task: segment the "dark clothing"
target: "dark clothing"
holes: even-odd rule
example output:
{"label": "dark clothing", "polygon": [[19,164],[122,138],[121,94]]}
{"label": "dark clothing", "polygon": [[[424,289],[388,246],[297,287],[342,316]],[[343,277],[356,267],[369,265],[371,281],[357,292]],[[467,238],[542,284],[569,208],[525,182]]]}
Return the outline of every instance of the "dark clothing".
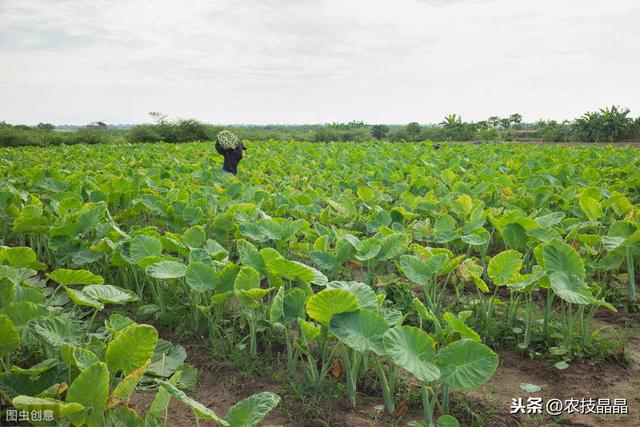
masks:
{"label": "dark clothing", "polygon": [[230,173],[237,175],[237,168],[238,164],[243,157],[243,150],[247,148],[241,143],[233,149],[223,149],[217,142],[215,146],[218,153],[224,157],[223,170]]}

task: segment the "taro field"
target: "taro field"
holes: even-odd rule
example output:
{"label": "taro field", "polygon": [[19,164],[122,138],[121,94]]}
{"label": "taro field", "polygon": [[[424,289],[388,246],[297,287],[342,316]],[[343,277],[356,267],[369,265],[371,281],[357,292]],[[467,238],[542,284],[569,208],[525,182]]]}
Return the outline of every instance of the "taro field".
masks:
{"label": "taro field", "polygon": [[[632,147],[444,143],[438,151],[432,143],[317,143],[246,141],[247,150],[237,176],[224,173],[212,143],[83,145],[0,149],[0,399],[5,408],[50,410],[59,425],[115,426],[268,425],[301,426],[613,425],[640,425],[640,318],[637,286],[640,256],[640,156]],[[559,399],[566,405],[558,415],[529,410],[532,398]],[[606,403],[610,398],[614,413],[603,413]],[[596,402],[585,410],[585,398]]]}

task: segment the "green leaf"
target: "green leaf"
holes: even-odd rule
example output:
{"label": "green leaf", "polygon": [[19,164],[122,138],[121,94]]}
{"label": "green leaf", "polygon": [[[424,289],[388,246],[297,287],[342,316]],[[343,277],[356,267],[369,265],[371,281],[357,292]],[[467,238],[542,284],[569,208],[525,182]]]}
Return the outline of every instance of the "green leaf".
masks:
{"label": "green leaf", "polygon": [[373,190],[367,187],[359,187],[357,190],[358,197],[362,200],[367,203],[369,203],[373,201],[375,197],[375,194]]}
{"label": "green leaf", "polygon": [[514,250],[506,250],[493,257],[489,262],[487,269],[487,273],[497,286],[506,284],[510,279],[518,275],[520,270],[522,267],[522,255],[518,252]]}
{"label": "green leaf", "polygon": [[437,254],[424,261],[421,257],[409,255],[400,256],[400,267],[405,276],[414,283],[421,285],[425,285],[437,275],[444,265],[448,258],[447,254]]}
{"label": "green leaf", "polygon": [[46,265],[37,261],[35,252],[30,247],[8,247],[4,248],[0,248],[0,262],[4,260],[11,266],[15,268],[29,268],[37,270],[41,270],[46,268]]}
{"label": "green leaf", "polygon": [[87,368],[93,364],[99,361],[99,359],[96,354],[89,350],[88,349],[76,347],[73,351],[73,359],[77,368],[81,371],[85,370]]}
{"label": "green leaf", "polygon": [[212,420],[221,425],[226,426],[231,426],[228,422],[216,415],[214,411],[187,396],[185,393],[177,388],[169,382],[159,379],[155,381],[171,395],[192,409],[196,417],[207,420]]}
{"label": "green leaf", "polygon": [[124,406],[120,406],[110,410],[109,415],[111,419],[113,427],[145,427],[145,422],[135,410]]}
{"label": "green leaf", "polygon": [[126,327],[134,323],[135,322],[128,317],[117,313],[112,313],[109,317],[105,322],[105,328],[113,335],[115,335]]}
{"label": "green leaf", "polygon": [[363,283],[354,281],[332,281],[327,284],[327,289],[344,289],[352,293],[356,296],[360,308],[371,310],[376,310],[378,305],[378,299],[375,293],[371,287]]}
{"label": "green leaf", "polygon": [[594,303],[595,299],[588,287],[583,282],[579,277],[574,274],[569,273],[565,271],[557,271],[549,275],[549,279],[551,287],[556,295],[563,300],[570,303],[581,304],[589,304]]}
{"label": "green leaf", "polygon": [[201,226],[197,225],[186,229],[183,233],[184,242],[191,247],[196,248],[201,247],[204,243],[206,239],[206,234],[204,228]]}
{"label": "green leaf", "polygon": [[86,423],[87,427],[99,427],[105,424],[103,418],[108,397],[109,385],[109,372],[105,364],[101,362],[96,362],[80,373],[70,386],[67,392],[66,399],[67,403],[75,402],[84,406],[87,411],[80,413],[70,414],[69,418],[71,422],[77,425]]}
{"label": "green leaf", "polygon": [[158,334],[156,330],[153,326],[144,324],[134,324],[121,331],[108,345],[105,356],[106,361],[112,373],[123,371],[126,376],[145,364],[152,356],[158,339]]}
{"label": "green leaf", "polygon": [[174,345],[170,342],[159,338],[151,360],[152,362],[147,368],[146,373],[162,377],[168,377],[174,374],[184,363],[187,358],[186,350],[181,345],[177,344]]}
{"label": "green leaf", "polygon": [[325,289],[314,295],[307,300],[306,309],[309,316],[321,324],[327,326],[333,315],[340,313],[355,311],[360,308],[356,297],[353,293],[343,289]]}
{"label": "green leaf", "polygon": [[483,344],[467,339],[463,339],[449,344],[438,353],[437,360],[442,372],[442,381],[446,384],[453,390],[473,389],[478,387],[490,379],[497,368],[498,364],[498,357],[490,348]]}
{"label": "green leaf", "polygon": [[83,293],[94,299],[104,303],[117,304],[123,304],[129,302],[136,301],[140,298],[133,291],[109,285],[89,285],[82,289]]}
{"label": "green leaf", "polygon": [[440,369],[435,364],[435,344],[432,338],[425,332],[418,328],[410,326],[399,326],[389,330],[384,334],[383,339],[385,349],[388,356],[394,364],[410,372],[419,380],[423,382],[429,383],[440,378],[441,374]]}
{"label": "green leaf", "polygon": [[226,422],[231,426],[236,427],[252,427],[257,425],[271,410],[277,406],[280,401],[280,396],[271,392],[263,392],[253,395],[237,403],[230,408],[225,418]]}
{"label": "green leaf", "polygon": [[482,246],[488,243],[489,241],[489,237],[485,235],[482,235],[471,234],[467,235],[463,235],[461,238],[462,241],[467,244],[471,246]]}
{"label": "green leaf", "polygon": [[284,258],[275,258],[267,261],[267,268],[271,273],[288,280],[292,280],[299,279],[307,283],[311,283],[315,277],[314,272],[307,266],[303,264],[288,260]]}
{"label": "green leaf", "polygon": [[309,322],[302,318],[298,318],[298,325],[302,336],[309,342],[315,339],[320,336],[321,332],[321,328],[311,322]]}
{"label": "green leaf", "polygon": [[75,285],[99,285],[104,283],[104,279],[100,276],[92,273],[86,270],[57,269],[47,275],[50,279],[64,286]]}
{"label": "green leaf", "polygon": [[0,314],[0,353],[6,352],[9,353],[15,351],[19,346],[21,341],[20,336],[11,319],[7,316],[1,313]]}
{"label": "green leaf", "polygon": [[191,264],[187,267],[186,278],[186,283],[191,289],[197,292],[202,292],[211,291],[215,289],[218,283],[218,279],[216,274],[216,270],[211,266],[200,262],[196,262]]}
{"label": "green leaf", "polygon": [[12,320],[16,328],[24,327],[32,319],[38,317],[49,316],[49,311],[46,306],[28,301],[20,301],[18,302],[14,302],[4,307],[5,314]]}
{"label": "green leaf", "polygon": [[21,395],[14,398],[11,403],[17,409],[21,411],[37,411],[52,410],[56,416],[60,419],[84,410],[84,406],[78,403],[67,403],[55,399],[47,398],[41,398]]}
{"label": "green leaf", "polygon": [[377,256],[380,261],[385,261],[393,258],[405,252],[407,245],[407,240],[403,234],[399,233],[393,233],[383,237],[380,241],[380,251]]}
{"label": "green leaf", "polygon": [[304,318],[305,314],[305,303],[307,299],[307,295],[301,288],[293,288],[286,291],[284,295],[283,306],[284,321],[288,323],[293,323],[299,318]]}
{"label": "green leaf", "polygon": [[266,266],[265,262],[260,253],[254,245],[240,238],[236,243],[238,250],[239,258],[241,263],[246,266],[250,266],[254,268],[262,274],[266,274]]}
{"label": "green leaf", "polygon": [[456,418],[450,415],[442,415],[438,417],[437,421],[437,425],[440,427],[459,427],[460,424]]}
{"label": "green leaf", "polygon": [[587,217],[590,221],[595,221],[599,219],[603,216],[603,211],[602,206],[599,201],[589,196],[584,195],[579,199],[579,204],[581,208],[585,213]]}
{"label": "green leaf", "polygon": [[44,342],[57,349],[65,343],[75,345],[79,345],[84,333],[79,327],[68,318],[58,317],[40,317],[31,320],[28,325],[28,329]]}
{"label": "green leaf", "polygon": [[542,387],[539,386],[534,384],[526,383],[521,383],[520,385],[520,389],[528,393],[536,393],[541,391]]}
{"label": "green leaf", "polygon": [[371,238],[361,242],[358,249],[358,253],[355,258],[362,261],[368,261],[376,257],[380,253],[381,249],[380,241],[375,238]]}
{"label": "green leaf", "polygon": [[21,368],[15,365],[11,367],[11,372],[28,375],[33,377],[39,375],[48,370],[58,365],[59,361],[56,359],[47,359],[35,365],[34,365],[29,368]]}
{"label": "green leaf", "polygon": [[584,280],[586,274],[583,261],[579,254],[569,245],[560,240],[555,240],[543,245],[541,254],[545,270],[549,273],[560,272],[564,272],[575,275]]}
{"label": "green leaf", "polygon": [[128,402],[128,401],[134,392],[137,385],[140,379],[145,372],[147,368],[149,363],[148,362],[143,365],[137,369],[132,372],[124,378],[116,385],[111,394],[110,398],[110,402]]}
{"label": "green leaf", "polygon": [[382,356],[385,354],[385,350],[382,337],[389,328],[388,324],[382,317],[371,311],[362,309],[352,312],[335,314],[331,319],[330,324],[330,330],[343,344],[362,353],[372,351],[378,355]]}
{"label": "green leaf", "polygon": [[130,256],[134,262],[136,262],[144,258],[154,256],[160,256],[162,252],[162,242],[158,239],[154,237],[143,235],[137,235],[130,241],[129,252]]}
{"label": "green leaf", "polygon": [[284,287],[280,287],[273,298],[269,313],[270,315],[269,319],[271,323],[279,323],[283,322],[284,318],[284,294],[285,290]]}
{"label": "green leaf", "polygon": [[379,315],[386,321],[389,326],[397,326],[401,324],[404,319],[403,313],[400,310],[392,308],[387,307],[380,309]]}
{"label": "green leaf", "polygon": [[81,290],[76,290],[72,288],[64,286],[65,290],[75,305],[82,306],[86,306],[94,308],[98,310],[104,309],[104,305],[99,301],[88,295]]}
{"label": "green leaf", "polygon": [[453,314],[447,311],[443,316],[443,318],[449,327],[455,332],[459,333],[461,337],[470,339],[477,342],[481,342],[481,339],[477,332],[476,332],[465,324],[463,321]]}
{"label": "green leaf", "polygon": [[180,278],[185,276],[187,271],[187,267],[180,262],[168,260],[166,261],[161,261],[153,264],[145,268],[146,273],[152,277],[159,279],[171,279]]}
{"label": "green leaf", "polygon": [[234,288],[236,291],[243,290],[254,289],[260,287],[260,275],[254,268],[249,266],[246,266],[241,268],[236,277],[234,283]]}
{"label": "green leaf", "polygon": [[[166,418],[167,410],[172,395],[163,387],[159,387],[157,392],[147,412],[145,419],[147,426],[151,425],[160,427],[165,425],[164,419]],[[172,375],[168,382],[173,385],[175,385],[180,381],[181,375],[180,371]]]}

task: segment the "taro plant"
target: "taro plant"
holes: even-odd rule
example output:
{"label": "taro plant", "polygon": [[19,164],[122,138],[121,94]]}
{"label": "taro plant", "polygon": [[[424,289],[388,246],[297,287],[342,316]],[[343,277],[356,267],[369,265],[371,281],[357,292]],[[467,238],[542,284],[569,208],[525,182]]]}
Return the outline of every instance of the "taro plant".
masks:
{"label": "taro plant", "polygon": [[611,226],[606,237],[604,239],[604,243],[607,253],[602,263],[607,268],[612,268],[624,263],[627,275],[627,297],[630,304],[635,304],[637,301],[636,278],[636,265],[635,260],[640,254],[640,231],[637,226],[627,221],[616,221]]}
{"label": "taro plant", "polygon": [[449,414],[449,392],[455,390],[465,390],[477,388],[492,377],[498,365],[498,357],[490,348],[478,341],[477,333],[474,339],[465,338],[456,340],[454,336],[475,333],[453,314],[444,313],[449,325],[444,335],[439,336],[440,342],[419,328],[408,326],[397,326],[388,330],[383,337],[385,352],[393,363],[412,374],[421,383],[421,395],[425,422],[429,425],[434,425],[436,409],[442,414],[437,423],[443,423],[452,418]]}
{"label": "taro plant", "polygon": [[[569,245],[557,239],[536,247],[535,254],[538,264],[543,268],[546,275],[543,286],[548,284],[548,295],[543,326],[543,334],[546,333],[548,320],[551,316],[551,305],[554,295],[562,300],[560,309],[563,338],[563,352],[567,352],[570,358],[573,350],[573,342],[576,326],[583,345],[587,345],[590,334],[589,328],[596,310],[600,307],[604,307],[616,312],[616,308],[594,295],[591,288],[586,283],[586,273],[583,258]],[[575,305],[579,306],[577,310],[573,310]]]}
{"label": "taro plant", "polygon": [[376,370],[382,391],[387,413],[392,414],[395,408],[394,395],[396,371],[392,366],[386,371],[382,360],[386,354],[382,338],[389,329],[387,321],[381,316],[370,310],[360,309],[356,311],[336,314],[330,320],[330,331],[348,348],[343,353],[343,365],[345,369],[347,384],[347,397],[355,408],[356,400],[357,382],[359,378],[358,373],[367,369],[369,352],[374,353]]}
{"label": "taro plant", "polygon": [[255,427],[271,410],[277,406],[280,400],[280,396],[271,392],[263,392],[255,394],[237,403],[231,407],[224,418],[220,417],[211,409],[187,396],[184,392],[171,383],[171,381],[157,380],[160,387],[160,393],[166,393],[167,398],[173,397],[184,404],[191,408],[195,417],[198,426],[200,419],[213,421],[221,426],[230,427]]}
{"label": "taro plant", "polygon": [[305,315],[305,303],[307,296],[305,292],[299,288],[294,288],[286,290],[283,287],[279,288],[274,297],[270,309],[270,321],[273,326],[277,328],[281,328],[284,332],[284,337],[286,349],[287,369],[289,375],[293,377],[295,374],[300,356],[300,351],[295,338],[298,319],[304,319]]}

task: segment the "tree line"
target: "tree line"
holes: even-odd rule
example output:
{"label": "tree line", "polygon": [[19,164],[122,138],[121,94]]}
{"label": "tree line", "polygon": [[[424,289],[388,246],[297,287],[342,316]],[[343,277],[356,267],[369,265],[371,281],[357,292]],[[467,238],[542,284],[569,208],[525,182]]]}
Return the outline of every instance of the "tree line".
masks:
{"label": "tree line", "polygon": [[493,116],[481,121],[464,121],[459,114],[446,115],[441,122],[436,124],[421,124],[414,122],[403,125],[370,124],[360,121],[341,123],[302,125],[231,125],[227,126],[208,124],[192,119],[171,119],[166,115],[155,112],[150,113],[151,122],[130,127],[112,126],[98,129],[83,127],[73,129],[58,127],[48,123],[41,123],[36,126],[12,125],[0,121],[0,146],[51,145],[86,143],[90,144],[122,142],[166,142],[175,143],[202,140],[213,140],[219,131],[226,128],[233,128],[240,138],[259,141],[266,140],[291,140],[317,142],[346,141],[360,142],[372,139],[398,141],[494,141],[539,140],[550,142],[612,142],[640,140],[640,117],[632,118],[629,109],[616,106],[611,106],[592,112],[588,112],[571,121],[540,120],[534,123],[524,123],[520,114],[512,114],[505,117]]}

